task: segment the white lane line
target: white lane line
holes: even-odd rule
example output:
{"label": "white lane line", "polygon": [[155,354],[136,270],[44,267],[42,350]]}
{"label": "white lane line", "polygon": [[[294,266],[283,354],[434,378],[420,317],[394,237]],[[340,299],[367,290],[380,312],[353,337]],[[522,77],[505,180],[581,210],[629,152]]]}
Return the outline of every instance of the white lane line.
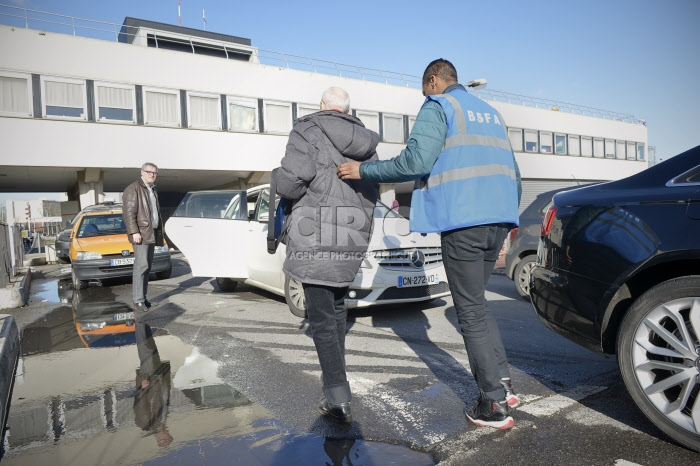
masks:
{"label": "white lane line", "polygon": [[545,398],[518,408],[518,411],[525,412],[535,416],[549,416],[576,403],[577,402],[589,396],[607,389],[607,387],[581,385],[560,394]]}
{"label": "white lane line", "polygon": [[615,461],[614,466],[643,466],[636,463],[631,462],[621,459],[619,459]]}

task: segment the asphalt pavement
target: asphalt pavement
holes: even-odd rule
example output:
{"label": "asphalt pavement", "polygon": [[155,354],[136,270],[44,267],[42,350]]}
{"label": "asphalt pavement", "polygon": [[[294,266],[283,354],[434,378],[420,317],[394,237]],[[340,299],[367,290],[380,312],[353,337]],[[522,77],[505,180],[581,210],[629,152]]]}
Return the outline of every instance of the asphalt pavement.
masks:
{"label": "asphalt pavement", "polygon": [[[353,423],[343,427],[318,415],[316,407],[321,396],[320,371],[307,322],[292,315],[281,297],[242,284],[234,293],[217,292],[212,279],[192,277],[185,259],[176,253],[172,278],[150,283],[149,298],[156,306],[142,318],[153,331],[162,366],[159,391],[160,421],[144,429],[141,410],[143,370],[131,332],[98,336],[86,330],[85,317],[96,313],[111,316],[131,300],[129,280],[113,280],[75,292],[69,285],[69,266],[51,265],[36,267],[28,306],[10,310],[23,334],[23,353],[11,404],[3,462],[10,464],[242,464],[249,465],[344,464],[351,465],[496,464],[677,465],[698,464],[700,456],[670,442],[639,412],[622,385],[615,358],[604,358],[581,348],[545,328],[505,276],[493,274],[486,296],[500,326],[521,405],[514,411],[515,427],[505,432],[469,425],[462,411],[478,397],[450,298],[408,306],[375,307],[350,311],[346,358],[353,397]],[[145,393],[154,393],[158,385],[153,382]]]}

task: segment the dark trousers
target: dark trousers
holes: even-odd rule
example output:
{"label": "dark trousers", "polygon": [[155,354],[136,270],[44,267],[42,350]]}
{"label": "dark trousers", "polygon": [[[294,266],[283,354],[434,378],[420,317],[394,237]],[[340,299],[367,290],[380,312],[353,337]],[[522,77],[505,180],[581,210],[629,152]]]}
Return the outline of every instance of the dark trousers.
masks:
{"label": "dark trousers", "polygon": [[504,240],[508,232],[508,227],[497,225],[484,225],[443,232],[441,236],[442,253],[448,281],[472,372],[480,391],[490,399],[502,400],[506,395],[498,379],[510,376],[506,355],[498,325],[486,304],[485,295],[485,287],[493,270]]}
{"label": "dark trousers", "polygon": [[132,281],[133,297],[134,303],[142,303],[146,300],[149,278],[154,256],[155,244],[133,244],[134,252],[133,277]]}
{"label": "dark trousers", "polygon": [[347,309],[344,302],[348,287],[341,288],[308,284],[303,284],[308,318],[321,369],[324,394],[328,402],[333,405],[351,401],[350,387],[347,379],[345,363],[345,344]]}

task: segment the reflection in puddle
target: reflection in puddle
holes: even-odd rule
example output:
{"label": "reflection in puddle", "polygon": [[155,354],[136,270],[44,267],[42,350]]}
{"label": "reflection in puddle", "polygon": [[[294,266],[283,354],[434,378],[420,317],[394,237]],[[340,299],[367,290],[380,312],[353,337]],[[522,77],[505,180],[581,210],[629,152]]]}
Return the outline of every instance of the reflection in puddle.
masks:
{"label": "reflection in puddle", "polygon": [[[71,464],[224,464],[257,465],[283,464],[376,465],[382,464],[433,465],[431,457],[403,446],[353,439],[327,439],[310,434],[297,435],[296,431],[279,422],[267,409],[249,400],[218,377],[219,363],[164,330],[149,327],[148,314],[129,315],[111,292],[102,288],[74,291],[70,299],[72,306],[63,306],[24,328],[22,373],[17,376],[9,417],[3,464]],[[93,332],[104,331],[100,338]]]}
{"label": "reflection in puddle", "polygon": [[32,293],[35,298],[39,300],[44,301],[55,303],[61,302],[57,291],[58,287],[57,281],[53,280],[47,280],[46,282],[32,285]]}

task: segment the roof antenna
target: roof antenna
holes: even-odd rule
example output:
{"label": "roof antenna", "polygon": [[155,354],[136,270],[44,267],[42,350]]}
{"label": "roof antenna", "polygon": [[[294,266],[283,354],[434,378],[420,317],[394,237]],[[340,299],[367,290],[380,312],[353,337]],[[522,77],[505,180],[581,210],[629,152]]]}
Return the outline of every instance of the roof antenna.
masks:
{"label": "roof antenna", "polygon": [[202,17],[204,24],[204,31],[206,31],[207,20],[205,15],[205,11],[203,8],[202,13]]}
{"label": "roof antenna", "polygon": [[581,186],[581,183],[576,178],[573,174],[572,172],[571,175],[574,180],[577,184],[579,186]]}
{"label": "roof antenna", "polygon": [[178,26],[182,26],[181,19],[180,0],[178,0]]}

